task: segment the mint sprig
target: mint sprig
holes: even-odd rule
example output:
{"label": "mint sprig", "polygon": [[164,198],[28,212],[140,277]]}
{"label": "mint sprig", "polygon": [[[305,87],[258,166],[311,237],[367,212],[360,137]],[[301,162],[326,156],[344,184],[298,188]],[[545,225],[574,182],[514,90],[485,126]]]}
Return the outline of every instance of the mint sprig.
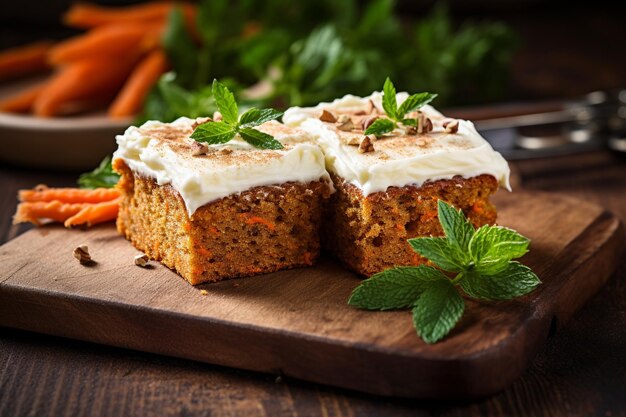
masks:
{"label": "mint sprig", "polygon": [[282,144],[272,136],[253,128],[266,122],[281,118],[284,113],[271,109],[261,109],[251,108],[239,117],[239,110],[233,94],[226,86],[215,79],[212,85],[212,94],[218,109],[223,117],[221,121],[199,124],[190,137],[199,142],[205,142],[209,144],[220,144],[229,142],[238,134],[247,142],[257,148],[274,150],[283,148]]}
{"label": "mint sprig", "polygon": [[380,272],[365,280],[354,289],[348,302],[355,307],[372,310],[383,310],[412,308],[413,323],[418,333],[426,343],[435,343],[447,335],[460,319],[464,310],[464,303],[460,288],[468,297],[484,300],[507,300],[527,294],[540,284],[539,278],[527,267],[513,260],[524,255],[528,251],[529,239],[511,229],[499,226],[483,226],[476,230],[462,212],[439,199],[438,204],[438,218],[444,232],[445,237],[422,237],[407,240],[413,249],[437,267],[422,265],[415,267],[396,267]]}
{"label": "mint sprig", "polygon": [[392,81],[387,77],[383,86],[383,91],[382,106],[389,119],[377,119],[373,124],[368,127],[364,133],[366,135],[373,134],[377,136],[381,136],[394,130],[400,124],[407,126],[417,126],[417,119],[405,118],[406,114],[416,110],[429,103],[437,97],[437,94],[433,94],[426,92],[418,93],[411,95],[398,107],[396,96],[396,89]]}

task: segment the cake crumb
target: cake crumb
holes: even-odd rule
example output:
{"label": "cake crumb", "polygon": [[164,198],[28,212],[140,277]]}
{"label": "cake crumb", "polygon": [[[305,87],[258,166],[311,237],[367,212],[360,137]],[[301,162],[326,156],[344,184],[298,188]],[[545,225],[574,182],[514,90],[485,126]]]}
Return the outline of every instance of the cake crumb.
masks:
{"label": "cake crumb", "polygon": [[143,254],[137,254],[134,258],[134,264],[141,267],[146,267],[148,263],[149,259],[147,255],[142,253]]}
{"label": "cake crumb", "polygon": [[202,289],[201,291],[200,289],[200,293],[202,296],[206,296],[208,295],[208,291],[204,289]]}
{"label": "cake crumb", "polygon": [[92,260],[88,247],[86,244],[82,244],[77,247],[73,250],[73,255],[82,265],[87,264],[91,262]]}

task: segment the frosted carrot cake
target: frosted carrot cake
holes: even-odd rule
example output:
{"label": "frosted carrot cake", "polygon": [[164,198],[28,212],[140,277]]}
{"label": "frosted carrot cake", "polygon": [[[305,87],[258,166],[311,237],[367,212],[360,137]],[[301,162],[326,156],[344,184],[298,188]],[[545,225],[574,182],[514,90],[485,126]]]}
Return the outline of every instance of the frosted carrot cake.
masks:
{"label": "frosted carrot cake", "polygon": [[198,123],[207,121],[182,118],[172,123],[148,122],[139,127],[131,127],[116,139],[119,147],[114,156],[114,169],[122,175],[119,186],[123,193],[117,224],[118,231],[150,257],[175,270],[192,284],[277,271],[281,269],[312,265],[319,254],[319,231],[324,202],[332,192],[332,184],[324,165],[324,157],[320,149],[305,132],[271,121],[258,126],[258,130],[272,136],[282,144],[283,149],[258,149],[238,137],[222,144],[205,145],[189,138]]}
{"label": "frosted carrot cake", "polygon": [[[287,126],[298,127],[315,136],[325,155],[326,167],[330,174],[337,192],[331,196],[322,234],[324,246],[351,269],[368,276],[396,265],[414,265],[426,262],[409,247],[407,239],[420,236],[441,235],[442,231],[437,216],[437,200],[441,199],[462,210],[476,227],[496,221],[496,210],[488,198],[501,186],[509,189],[509,169],[505,160],[479,135],[470,121],[447,119],[428,104],[404,116],[415,121],[412,126],[400,124],[390,132],[378,137],[363,132],[379,119],[389,119],[382,107],[383,93],[374,93],[370,96],[362,98],[349,95],[334,101],[307,108],[293,107],[284,114],[283,121]],[[408,94],[393,92],[399,107],[407,98]]]}

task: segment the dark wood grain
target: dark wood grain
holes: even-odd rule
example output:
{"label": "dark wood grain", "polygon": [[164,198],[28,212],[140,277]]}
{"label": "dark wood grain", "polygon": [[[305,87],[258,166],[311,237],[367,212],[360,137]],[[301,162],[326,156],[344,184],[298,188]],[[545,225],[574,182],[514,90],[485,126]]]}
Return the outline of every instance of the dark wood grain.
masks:
{"label": "dark wood grain", "polygon": [[[544,281],[531,296],[505,303],[470,303],[460,324],[446,339],[435,345],[426,345],[416,337],[409,315],[403,311],[375,313],[350,308],[345,301],[360,279],[329,260],[322,261],[317,267],[285,271],[256,277],[201,286],[194,288],[161,264],[145,270],[131,264],[136,250],[109,225],[78,233],[54,226],[33,230],[0,247],[0,323],[5,326],[292,377],[383,395],[458,399],[488,395],[507,387],[517,378],[548,335],[551,325],[564,322],[608,280],[622,251],[624,233],[620,221],[596,205],[548,194],[536,193],[506,194],[498,198],[500,223],[515,228],[533,240],[533,250],[523,259]],[[85,267],[72,259],[71,250],[81,243],[87,243],[97,264]],[[201,296],[200,288],[209,292]]]}

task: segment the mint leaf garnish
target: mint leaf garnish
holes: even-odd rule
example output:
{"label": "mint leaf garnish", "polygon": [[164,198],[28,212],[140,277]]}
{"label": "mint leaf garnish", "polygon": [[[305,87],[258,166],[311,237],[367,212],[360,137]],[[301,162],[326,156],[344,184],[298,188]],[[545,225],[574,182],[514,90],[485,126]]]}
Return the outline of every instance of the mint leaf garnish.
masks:
{"label": "mint leaf garnish", "polygon": [[447,278],[440,270],[423,265],[416,267],[397,267],[386,270],[371,276],[355,289],[348,300],[348,304],[364,309],[375,310],[384,310],[406,308],[412,307],[415,301],[428,286],[430,282]]}
{"label": "mint leaf garnish", "polygon": [[229,142],[238,134],[247,142],[257,148],[274,150],[283,149],[283,145],[271,135],[262,132],[253,128],[269,121],[279,119],[284,113],[271,109],[262,109],[252,108],[245,112],[240,118],[238,114],[239,110],[233,94],[226,86],[215,79],[212,85],[212,94],[216,104],[222,116],[222,121],[204,123],[197,126],[191,136],[194,140],[211,144],[219,144]]}
{"label": "mint leaf garnish", "polygon": [[417,301],[412,311],[412,316],[414,325],[418,333],[425,342],[430,344],[438,341],[448,334],[450,330],[454,327],[461,317],[464,311],[464,301],[452,282],[447,278],[432,282],[426,290],[421,295]]}
{"label": "mint leaf garnish", "polygon": [[79,188],[112,188],[119,182],[120,175],[113,171],[112,166],[112,160],[111,156],[106,156],[101,162],[97,168],[90,172],[81,174],[78,180]]}
{"label": "mint leaf garnish", "polygon": [[283,148],[282,144],[270,135],[255,129],[251,128],[240,128],[239,133],[244,140],[254,146],[258,148],[275,150]]}
{"label": "mint leaf garnish", "polygon": [[421,238],[409,239],[408,241],[414,251],[420,254],[424,257],[428,259],[443,270],[454,272],[459,272],[463,270],[466,263],[466,253],[458,249],[455,245],[451,245],[447,238],[443,237],[428,237],[426,238]]}
{"label": "mint leaf garnish", "polygon": [[474,227],[464,215],[461,210],[458,210],[439,199],[438,204],[438,214],[440,222],[447,239],[451,246],[453,246],[462,251],[467,251],[469,243],[475,231]]}
{"label": "mint leaf garnish", "polygon": [[386,133],[393,131],[396,125],[392,120],[388,119],[377,119],[365,130],[364,134],[366,135],[373,134],[377,136],[380,136]]}
{"label": "mint leaf garnish", "polygon": [[423,106],[429,103],[437,97],[437,94],[433,94],[426,92],[422,92],[410,96],[404,101],[400,107],[397,112],[399,116],[403,117],[408,113],[414,111]]}
{"label": "mint leaf garnish", "polygon": [[484,273],[497,272],[505,267],[510,260],[523,256],[528,250],[529,240],[515,231],[504,227],[496,226],[484,226],[476,230],[469,243],[469,253],[472,258],[477,260],[476,267]]}
{"label": "mint leaf garnish", "polygon": [[383,98],[382,102],[383,108],[387,115],[391,118],[395,120],[397,117],[397,109],[396,90],[394,85],[391,80],[387,77],[384,83],[383,88]]}
{"label": "mint leaf garnish", "polygon": [[279,119],[283,114],[282,112],[272,109],[263,109],[251,108],[242,115],[239,122],[242,127],[253,127],[258,126],[266,122],[273,120]]}
{"label": "mint leaf garnish", "polygon": [[489,300],[506,300],[527,294],[540,284],[539,278],[527,267],[517,262],[508,262],[504,269],[494,274],[484,274],[476,270],[467,272],[463,279],[459,281],[460,285],[466,294],[474,298]]}
{"label": "mint leaf garnish", "polygon": [[237,105],[233,94],[226,86],[215,79],[212,85],[212,92],[217,106],[222,116],[223,121],[230,124],[237,124],[239,113]]}
{"label": "mint leaf garnish", "polygon": [[233,126],[224,122],[213,122],[201,124],[192,132],[191,138],[199,142],[205,142],[209,144],[221,144],[230,141],[237,133]]}
{"label": "mint leaf garnish", "polygon": [[459,288],[469,297],[485,300],[506,300],[527,294],[536,288],[541,282],[531,269],[511,259],[523,256],[528,251],[529,239],[509,228],[486,225],[476,230],[463,213],[444,201],[438,200],[438,219],[446,236],[440,237],[420,237],[407,240],[414,251],[426,258],[440,269],[422,265],[417,267],[397,267],[383,271],[364,281],[354,289],[348,303],[356,307],[373,310],[383,310],[413,307],[413,322],[418,333],[426,343],[434,343],[446,336],[462,316],[464,309],[464,303]]}
{"label": "mint leaf garnish", "polygon": [[417,126],[417,119],[405,118],[407,113],[414,111],[431,102],[438,95],[425,92],[421,93],[417,93],[410,96],[398,107],[396,95],[396,89],[392,81],[387,77],[383,86],[383,91],[382,106],[389,119],[378,119],[364,132],[366,135],[373,134],[379,136],[392,131],[400,124],[407,126]]}

